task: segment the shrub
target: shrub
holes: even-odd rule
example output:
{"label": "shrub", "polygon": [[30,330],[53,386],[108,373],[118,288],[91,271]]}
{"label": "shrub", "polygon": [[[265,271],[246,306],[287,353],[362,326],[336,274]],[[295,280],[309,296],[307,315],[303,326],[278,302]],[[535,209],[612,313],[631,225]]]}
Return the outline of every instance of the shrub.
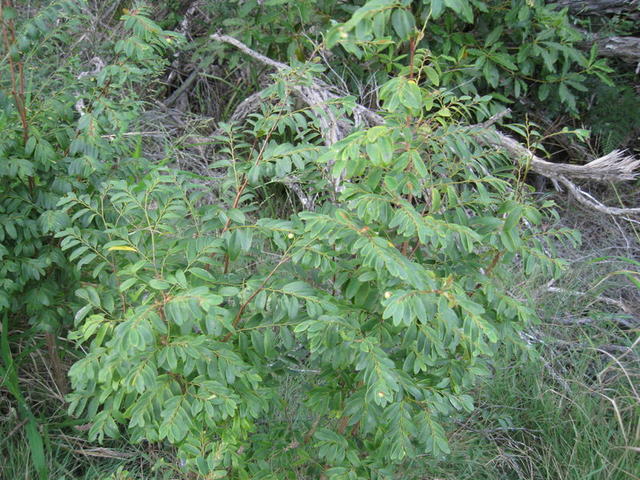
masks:
{"label": "shrub", "polygon": [[[134,182],[118,180],[105,183],[99,196],[66,195],[60,206],[80,224],[59,234],[63,250],[92,271],[94,279],[75,292],[85,305],[77,312],[75,339],[89,344],[88,354],[72,367],[71,413],[92,417],[91,437],[116,436],[122,424],[135,441],[170,442],[188,467],[212,478],[293,478],[295,472],[335,479],[392,478],[397,464],[425,453],[437,456],[447,454],[446,418],[474,407],[468,392],[477,376],[487,375],[490,358],[500,344],[518,342],[518,332],[533,316],[528,307],[510,294],[508,267],[518,261],[528,273],[553,273],[561,264],[547,255],[547,240],[569,232],[541,231],[544,215],[529,202],[503,155],[477,145],[463,121],[470,116],[487,116],[486,98],[457,97],[449,91],[430,92],[402,74],[381,88],[386,124],[358,130],[331,147],[322,144],[320,116],[308,109],[300,109],[289,94],[290,80],[278,78],[261,112],[243,126],[223,125],[215,167],[226,171],[213,205],[203,200],[210,194],[197,177],[166,168],[153,168]],[[316,199],[313,211],[293,201],[270,216],[258,203],[279,182]],[[340,101],[345,111],[353,100]]]}

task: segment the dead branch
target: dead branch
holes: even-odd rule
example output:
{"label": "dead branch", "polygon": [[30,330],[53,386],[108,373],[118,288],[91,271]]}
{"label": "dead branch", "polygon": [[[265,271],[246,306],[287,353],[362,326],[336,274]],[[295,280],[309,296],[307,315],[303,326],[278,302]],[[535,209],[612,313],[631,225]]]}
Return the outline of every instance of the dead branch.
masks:
{"label": "dead branch", "polygon": [[539,157],[514,139],[498,131],[488,131],[481,125],[476,127],[476,139],[482,144],[503,149],[518,163],[523,163],[529,166],[530,170],[565,186],[571,195],[581,204],[589,208],[606,214],[618,216],[640,214],[640,208],[620,208],[606,206],[591,195],[578,187],[573,180],[578,179],[605,182],[618,182],[635,179],[637,175],[636,171],[640,165],[640,160],[619,150],[613,151],[584,165],[578,165],[548,162]]}
{"label": "dead branch", "polygon": [[213,34],[209,37],[213,40],[231,44],[239,50],[257,60],[278,70],[283,71],[291,70],[291,68],[286,64],[276,61],[253,50],[242,42],[231,36],[218,34]]}
{"label": "dead branch", "polygon": [[[600,302],[609,305],[614,306],[626,313],[631,314],[633,313],[632,309],[623,302],[623,301],[602,295],[593,297],[593,302]],[[587,292],[584,292],[566,289],[558,287],[551,286],[552,282],[547,283],[547,291],[554,293],[557,293],[570,296],[581,297],[587,297],[591,295]]]}
{"label": "dead branch", "polygon": [[306,193],[302,188],[296,179],[289,177],[285,177],[282,182],[289,187],[297,196],[304,210],[314,211],[315,207],[315,202],[316,196],[312,196]]}
{"label": "dead branch", "polygon": [[197,79],[202,70],[202,66],[197,66],[186,79],[173,93],[173,94],[164,101],[164,104],[168,107],[172,106],[191,86]]}
{"label": "dead branch", "polygon": [[591,209],[607,214],[617,216],[640,214],[640,208],[626,208],[608,207],[580,188],[564,176],[555,177],[555,179],[567,187],[572,196],[581,204]]}
{"label": "dead branch", "polygon": [[590,50],[594,43],[597,47],[597,54],[602,57],[615,58],[619,59],[628,63],[636,63],[640,62],[640,38],[631,36],[609,36],[578,29],[581,35],[585,38],[579,45],[583,50]]}
{"label": "dead branch", "polygon": [[591,161],[584,165],[578,165],[548,162],[539,157],[514,139],[498,131],[488,131],[484,128],[475,132],[475,136],[482,144],[502,148],[513,157],[515,161],[528,163],[532,171],[550,178],[557,178],[564,176],[574,179],[580,179],[605,182],[610,181],[616,182],[635,179],[637,175],[636,171],[640,165],[640,160],[619,150],[615,150],[604,156]]}
{"label": "dead branch", "polygon": [[[578,179],[605,182],[617,182],[636,179],[636,171],[640,165],[640,160],[619,150],[613,151],[584,165],[579,165],[549,162],[539,157],[513,138],[490,127],[509,112],[505,111],[480,124],[470,126],[469,130],[482,145],[503,149],[513,158],[514,162],[527,165],[530,170],[565,185],[574,198],[584,205],[601,212],[613,215],[628,215],[640,213],[640,208],[623,208],[607,207],[577,186],[572,180]],[[320,126],[325,144],[330,147],[349,133],[343,120],[335,118],[334,113],[327,107],[330,101],[340,98],[331,86],[315,79],[311,85],[293,85],[294,92],[308,105],[319,114]],[[251,57],[282,72],[292,72],[292,68],[286,64],[271,59],[253,50],[238,40],[228,35],[213,34],[209,38],[232,45]],[[355,125],[362,124],[372,126],[384,124],[385,120],[381,115],[357,103],[353,110]],[[259,91],[241,103],[232,116],[232,120],[240,121],[260,106],[262,95]],[[334,186],[339,191],[339,178]]]}
{"label": "dead branch", "polygon": [[640,327],[640,322],[633,318],[626,318],[623,316],[614,316],[610,317],[608,316],[603,319],[588,317],[582,317],[574,318],[568,317],[558,318],[554,318],[551,323],[554,323],[566,326],[575,326],[596,325],[606,323],[608,322],[616,325],[623,329],[631,330]]}
{"label": "dead branch", "polygon": [[[320,120],[325,142],[329,147],[345,136],[348,132],[344,127],[344,122],[339,122],[327,106],[333,100],[339,99],[340,95],[334,92],[335,88],[315,79],[311,85],[294,85],[294,90],[304,102],[316,111],[320,110]],[[253,50],[235,38],[227,35],[214,34],[209,37],[214,40],[230,44],[234,46],[244,53],[257,60],[282,72],[290,72],[294,70],[288,65],[271,59]],[[371,126],[384,124],[384,120],[380,115],[361,105],[357,104],[352,111],[356,125],[364,123]],[[236,117],[236,112],[232,115]]]}

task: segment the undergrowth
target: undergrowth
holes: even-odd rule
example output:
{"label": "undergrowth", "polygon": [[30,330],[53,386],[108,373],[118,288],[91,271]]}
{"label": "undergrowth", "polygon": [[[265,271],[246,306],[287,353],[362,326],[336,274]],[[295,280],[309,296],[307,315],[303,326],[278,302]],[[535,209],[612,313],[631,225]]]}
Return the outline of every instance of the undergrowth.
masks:
{"label": "undergrowth", "polygon": [[[475,413],[459,420],[449,433],[452,451],[447,459],[436,462],[416,460],[407,465],[400,478],[457,480],[548,479],[582,480],[587,479],[629,480],[640,478],[637,460],[640,429],[638,422],[640,401],[633,389],[638,386],[638,361],[623,364],[626,372],[611,358],[596,349],[611,342],[632,347],[633,335],[621,343],[619,337],[609,338],[604,329],[614,326],[602,324],[601,328],[575,327],[568,334],[566,328],[545,322],[541,327],[556,338],[564,331],[562,340],[583,346],[557,350],[557,346],[533,346],[542,358],[507,357],[496,365],[494,374],[479,386],[477,391],[478,407]],[[45,425],[50,450],[46,460],[52,478],[70,480],[108,479],[129,480],[180,478],[182,469],[172,452],[159,446],[136,446],[120,440],[99,447],[56,427]],[[15,431],[16,419],[9,414],[1,422],[1,454],[5,460],[0,467],[0,478],[29,479],[35,476],[29,461],[29,448],[23,432]],[[296,385],[289,385],[288,395],[296,395]],[[592,315],[606,317],[605,312],[592,311]]]}

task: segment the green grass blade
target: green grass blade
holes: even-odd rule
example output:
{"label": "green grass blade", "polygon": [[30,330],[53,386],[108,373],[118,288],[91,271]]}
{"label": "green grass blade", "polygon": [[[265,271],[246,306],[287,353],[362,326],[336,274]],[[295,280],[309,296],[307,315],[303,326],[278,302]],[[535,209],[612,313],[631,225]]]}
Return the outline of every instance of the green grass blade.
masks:
{"label": "green grass blade", "polygon": [[43,440],[38,428],[38,424],[25,399],[20,390],[19,386],[17,373],[9,345],[8,332],[8,316],[5,314],[2,321],[2,329],[0,333],[0,356],[4,365],[0,367],[0,374],[2,374],[3,382],[7,388],[14,397],[18,405],[18,411],[21,417],[27,420],[25,428],[31,456],[32,462],[40,480],[48,480],[48,474],[45,454]]}

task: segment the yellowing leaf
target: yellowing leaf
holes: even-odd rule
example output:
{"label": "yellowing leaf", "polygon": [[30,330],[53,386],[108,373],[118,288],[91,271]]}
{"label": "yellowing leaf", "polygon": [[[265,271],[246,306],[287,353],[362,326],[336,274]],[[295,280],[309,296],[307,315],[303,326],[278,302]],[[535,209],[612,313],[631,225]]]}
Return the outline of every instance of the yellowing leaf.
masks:
{"label": "yellowing leaf", "polygon": [[108,248],[108,251],[132,251],[137,252],[137,249],[134,248],[129,246],[113,246]]}

